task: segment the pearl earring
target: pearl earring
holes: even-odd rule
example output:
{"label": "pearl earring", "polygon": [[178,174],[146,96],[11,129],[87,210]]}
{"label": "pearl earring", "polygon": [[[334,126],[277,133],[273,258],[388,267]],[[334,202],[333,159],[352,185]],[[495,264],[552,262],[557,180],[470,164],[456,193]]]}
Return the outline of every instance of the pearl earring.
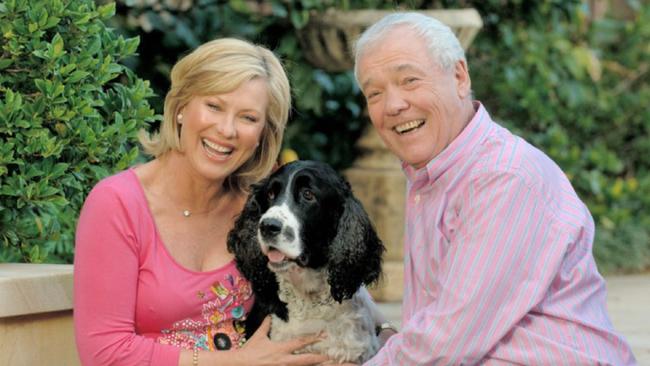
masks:
{"label": "pearl earring", "polygon": [[180,112],[177,116],[177,121],[180,122],[181,122],[183,118],[183,114],[181,113]]}

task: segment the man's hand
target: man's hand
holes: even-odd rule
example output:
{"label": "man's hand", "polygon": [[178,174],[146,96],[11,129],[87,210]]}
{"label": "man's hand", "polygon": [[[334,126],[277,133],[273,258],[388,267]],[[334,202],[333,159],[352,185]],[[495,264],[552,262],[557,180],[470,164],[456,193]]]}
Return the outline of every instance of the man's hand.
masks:
{"label": "man's hand", "polygon": [[380,348],[384,346],[390,337],[398,333],[397,332],[396,330],[391,328],[383,328],[378,335],[379,342],[380,344]]}

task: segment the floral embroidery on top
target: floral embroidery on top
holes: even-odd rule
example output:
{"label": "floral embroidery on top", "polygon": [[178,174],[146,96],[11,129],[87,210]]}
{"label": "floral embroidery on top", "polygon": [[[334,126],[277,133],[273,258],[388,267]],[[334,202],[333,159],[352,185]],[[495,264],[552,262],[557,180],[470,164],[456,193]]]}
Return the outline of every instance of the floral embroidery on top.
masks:
{"label": "floral embroidery on top", "polygon": [[240,347],[245,343],[244,326],[245,314],[244,303],[252,297],[252,290],[249,282],[240,276],[234,277],[229,274],[225,276],[225,283],[219,282],[214,283],[208,291],[197,291],[197,297],[204,300],[212,299],[202,304],[201,319],[186,319],[173,323],[171,328],[162,330],[162,336],[157,339],[160,344],[169,344],[188,349],[197,348],[203,350],[223,350]]}

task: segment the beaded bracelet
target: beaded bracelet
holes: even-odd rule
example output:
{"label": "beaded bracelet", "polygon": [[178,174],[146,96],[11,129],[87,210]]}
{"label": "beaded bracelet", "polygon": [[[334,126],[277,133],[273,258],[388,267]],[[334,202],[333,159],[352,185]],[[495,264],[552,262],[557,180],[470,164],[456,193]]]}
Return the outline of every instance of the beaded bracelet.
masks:
{"label": "beaded bracelet", "polygon": [[192,365],[194,366],[198,366],[199,364],[199,351],[197,347],[194,347],[193,350],[192,361]]}

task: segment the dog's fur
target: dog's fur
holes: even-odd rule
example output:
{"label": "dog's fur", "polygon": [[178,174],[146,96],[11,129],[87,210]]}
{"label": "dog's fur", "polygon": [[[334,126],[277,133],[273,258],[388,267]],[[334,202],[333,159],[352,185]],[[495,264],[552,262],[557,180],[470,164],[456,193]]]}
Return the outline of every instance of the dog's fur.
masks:
{"label": "dog's fur", "polygon": [[284,340],[323,331],[327,334],[324,340],[308,347],[303,351],[322,353],[339,362],[364,362],[374,355],[379,347],[375,332],[375,321],[369,298],[360,288],[375,282],[381,274],[382,255],[385,250],[360,202],[353,196],[349,183],[326,164],[313,161],[298,161],[283,166],[265,180],[253,186],[251,195],[228,237],[228,248],[235,256],[238,268],[251,283],[255,296],[255,307],[247,319],[247,334],[251,335],[266,314],[272,314],[271,340]]}

